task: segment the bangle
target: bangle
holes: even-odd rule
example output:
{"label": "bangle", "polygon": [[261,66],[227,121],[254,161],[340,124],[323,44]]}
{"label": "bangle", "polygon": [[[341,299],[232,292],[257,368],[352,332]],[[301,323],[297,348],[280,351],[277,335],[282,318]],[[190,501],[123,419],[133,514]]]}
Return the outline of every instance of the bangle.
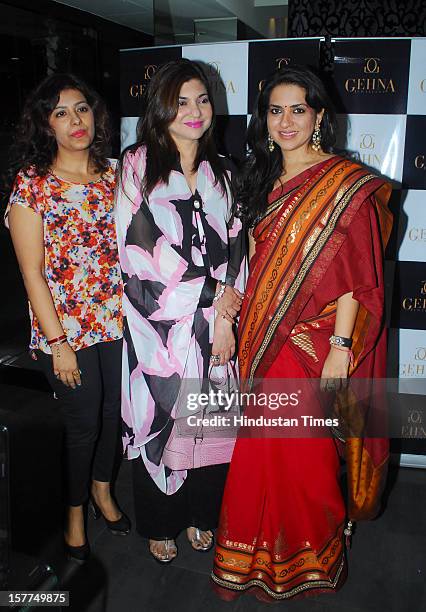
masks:
{"label": "bangle", "polygon": [[63,334],[59,336],[50,340],[47,340],[47,344],[50,346],[54,344],[59,343],[66,340],[66,336],[67,335]]}
{"label": "bangle", "polygon": [[220,281],[220,288],[213,299],[213,303],[217,302],[220,298],[222,298],[225,292],[226,288],[226,284],[224,281]]}
{"label": "bangle", "polygon": [[352,345],[352,338],[349,338],[336,335],[332,335],[329,339],[329,343],[334,346],[338,347],[342,347],[346,348],[351,349]]}

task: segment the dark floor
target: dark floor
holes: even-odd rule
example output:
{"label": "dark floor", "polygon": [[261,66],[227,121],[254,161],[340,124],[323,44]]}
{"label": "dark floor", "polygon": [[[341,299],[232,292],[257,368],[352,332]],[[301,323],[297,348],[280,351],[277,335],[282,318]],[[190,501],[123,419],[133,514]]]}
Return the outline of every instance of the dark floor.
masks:
{"label": "dark floor", "polygon": [[[426,609],[426,471],[406,469],[393,470],[391,478],[396,480],[388,498],[386,510],[377,521],[358,525],[349,556],[349,576],[346,584],[339,593],[302,601],[280,602],[274,606],[289,607],[298,612],[344,612],[419,612]],[[213,552],[202,554],[192,551],[183,533],[178,539],[179,555],[171,565],[164,567],[152,560],[147,549],[147,543],[134,532],[124,539],[111,536],[103,525],[89,521],[89,535],[94,551],[94,561],[75,575],[75,586],[72,592],[73,610],[96,612],[134,612],[142,610],[149,612],[249,611],[267,610],[271,606],[246,595],[231,604],[220,601],[213,592],[209,580],[213,556]],[[117,495],[124,509],[132,516],[132,492],[129,466],[127,462],[122,467],[117,488]]]}
{"label": "dark floor", "polygon": [[[60,588],[70,591],[70,612],[175,612],[252,611],[265,610],[271,607],[247,595],[232,603],[224,603],[216,597],[209,581],[213,552],[202,554],[193,551],[182,533],[178,540],[179,555],[171,565],[163,566],[155,562],[149,555],[146,542],[133,531],[128,537],[115,537],[110,534],[102,521],[97,522],[90,516],[88,520],[88,533],[93,552],[91,560],[83,566],[64,561],[61,545],[60,520],[60,493],[58,463],[55,453],[60,435],[55,403],[47,391],[21,388],[9,383],[0,387],[1,396],[0,425],[5,419],[11,431],[12,552],[9,590],[24,584],[30,568],[40,559],[50,564],[59,581]],[[426,609],[426,470],[392,468],[390,476],[385,510],[377,521],[358,525],[349,554],[349,576],[346,584],[339,593],[301,601],[281,602],[272,605],[296,611],[322,612],[419,612]],[[117,499],[131,519],[133,515],[130,464],[125,461],[121,467],[116,487]],[[46,515],[50,517],[47,526],[42,522]]]}

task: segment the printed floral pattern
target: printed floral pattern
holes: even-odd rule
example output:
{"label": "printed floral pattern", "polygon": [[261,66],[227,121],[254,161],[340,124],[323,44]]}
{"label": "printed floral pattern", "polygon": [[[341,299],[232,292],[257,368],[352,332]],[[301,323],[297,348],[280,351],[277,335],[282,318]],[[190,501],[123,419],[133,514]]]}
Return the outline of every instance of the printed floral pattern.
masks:
{"label": "printed floral pattern", "polygon": [[[115,182],[115,169],[112,162],[107,171],[96,181],[86,184],[71,183],[51,174],[41,177],[30,171],[26,173],[21,171],[17,176],[8,207],[18,205],[30,208],[37,214],[42,216],[44,232],[45,260],[45,276],[52,295],[57,313],[69,343],[74,351],[101,342],[119,339],[122,335],[122,316],[121,312],[122,286],[118,257],[114,221],[113,203]],[[38,348],[47,353],[51,352],[40,326],[30,307],[32,326],[30,349]]]}

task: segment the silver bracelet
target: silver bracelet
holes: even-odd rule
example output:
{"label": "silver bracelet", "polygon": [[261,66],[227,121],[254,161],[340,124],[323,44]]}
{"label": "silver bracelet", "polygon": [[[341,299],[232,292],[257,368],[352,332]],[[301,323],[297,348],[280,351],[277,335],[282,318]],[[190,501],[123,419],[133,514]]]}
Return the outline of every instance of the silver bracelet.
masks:
{"label": "silver bracelet", "polygon": [[220,281],[220,288],[219,290],[213,299],[213,303],[217,302],[218,300],[222,298],[225,292],[226,288],[226,284],[224,281]]}

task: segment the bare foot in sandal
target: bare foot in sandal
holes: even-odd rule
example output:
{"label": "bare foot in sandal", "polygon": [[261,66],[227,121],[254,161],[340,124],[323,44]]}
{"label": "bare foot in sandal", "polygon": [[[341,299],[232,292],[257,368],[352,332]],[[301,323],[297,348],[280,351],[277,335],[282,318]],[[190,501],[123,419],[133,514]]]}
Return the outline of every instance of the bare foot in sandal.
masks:
{"label": "bare foot in sandal", "polygon": [[198,528],[194,527],[187,528],[187,533],[188,539],[193,549],[200,552],[206,552],[212,548],[214,540],[213,532],[209,530],[203,531]]}
{"label": "bare foot in sandal", "polygon": [[154,559],[158,562],[163,564],[166,563],[170,563],[177,555],[177,548],[174,539],[167,539],[165,540],[149,540],[149,550]]}

